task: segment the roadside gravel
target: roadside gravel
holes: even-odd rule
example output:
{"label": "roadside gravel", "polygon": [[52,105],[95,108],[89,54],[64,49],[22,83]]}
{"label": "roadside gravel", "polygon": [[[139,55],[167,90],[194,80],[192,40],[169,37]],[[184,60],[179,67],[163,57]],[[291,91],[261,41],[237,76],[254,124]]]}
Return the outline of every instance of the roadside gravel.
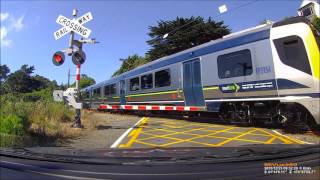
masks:
{"label": "roadside gravel", "polygon": [[136,123],[141,117],[131,115],[115,114],[108,113],[104,112],[91,112],[86,110],[82,112],[83,116],[82,121],[84,128],[81,133],[81,134],[78,138],[74,139],[68,141],[63,143],[62,146],[70,148],[81,149],[86,150],[104,148],[109,148],[125,131]]}

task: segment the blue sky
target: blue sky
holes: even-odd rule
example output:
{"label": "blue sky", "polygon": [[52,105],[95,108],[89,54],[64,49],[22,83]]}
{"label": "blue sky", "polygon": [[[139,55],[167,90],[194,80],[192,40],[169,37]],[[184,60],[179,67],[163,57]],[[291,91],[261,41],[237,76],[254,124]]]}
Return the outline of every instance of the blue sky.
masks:
{"label": "blue sky", "polygon": [[[146,42],[149,38],[147,34],[149,25],[156,25],[158,20],[171,20],[180,17],[201,16],[207,18],[211,16],[217,21],[223,20],[225,23],[234,32],[258,25],[262,20],[267,19],[274,21],[280,20],[286,16],[296,16],[298,7],[302,2],[299,0],[261,0],[241,8],[237,8],[251,1],[238,0],[216,1],[208,0],[189,0],[163,1],[157,0],[131,1],[127,0],[119,1],[101,1],[86,0],[77,1],[73,0],[65,1],[44,1],[40,0],[28,1],[1,0],[1,64],[7,64],[12,72],[20,68],[22,64],[34,65],[36,69],[35,73],[46,77],[52,80],[56,80],[59,84],[67,82],[67,72],[70,67],[71,73],[75,74],[75,67],[72,63],[70,58],[68,57],[63,65],[58,67],[53,65],[51,61],[52,56],[55,51],[65,49],[67,46],[69,36],[68,35],[56,41],[52,33],[62,26],[54,22],[60,14],[71,18],[72,9],[77,7],[80,16],[90,10],[94,19],[84,25],[92,30],[91,37],[96,39],[102,43],[99,44],[83,46],[87,56],[86,63],[82,66],[81,72],[93,77],[98,82],[108,79],[119,67],[121,63],[119,59],[135,54],[143,55],[150,48]],[[219,12],[218,7],[225,4],[230,11],[219,16]]]}

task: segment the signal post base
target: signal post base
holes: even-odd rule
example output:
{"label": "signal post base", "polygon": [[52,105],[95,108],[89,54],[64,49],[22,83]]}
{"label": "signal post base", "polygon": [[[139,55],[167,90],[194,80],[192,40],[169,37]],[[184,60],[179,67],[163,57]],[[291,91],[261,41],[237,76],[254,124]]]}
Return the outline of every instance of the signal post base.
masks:
{"label": "signal post base", "polygon": [[76,109],[76,113],[75,117],[74,122],[71,126],[73,128],[84,128],[84,127],[81,123],[81,109]]}

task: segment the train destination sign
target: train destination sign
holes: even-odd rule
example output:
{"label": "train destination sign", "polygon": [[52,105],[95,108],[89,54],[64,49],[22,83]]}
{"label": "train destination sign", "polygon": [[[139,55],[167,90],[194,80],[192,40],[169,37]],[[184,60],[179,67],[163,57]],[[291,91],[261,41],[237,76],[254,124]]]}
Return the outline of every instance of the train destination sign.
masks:
{"label": "train destination sign", "polygon": [[54,32],[54,36],[56,40],[60,39],[62,37],[72,31],[78,34],[83,37],[87,38],[90,36],[91,30],[82,25],[92,20],[93,18],[93,17],[90,11],[82,16],[74,20],[72,20],[62,15],[59,15],[56,21],[59,24],[63,26],[63,27],[58,30]]}

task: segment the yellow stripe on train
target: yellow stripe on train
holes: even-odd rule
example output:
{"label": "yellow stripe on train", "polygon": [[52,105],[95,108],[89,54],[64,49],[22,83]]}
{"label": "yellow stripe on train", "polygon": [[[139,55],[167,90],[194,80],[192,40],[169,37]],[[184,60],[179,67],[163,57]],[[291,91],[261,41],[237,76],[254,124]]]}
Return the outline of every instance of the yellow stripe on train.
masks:
{"label": "yellow stripe on train", "polygon": [[320,59],[319,48],[317,44],[316,40],[310,28],[309,31],[309,32],[306,38],[307,49],[310,61],[311,61],[311,64],[313,75],[315,78],[320,79]]}

